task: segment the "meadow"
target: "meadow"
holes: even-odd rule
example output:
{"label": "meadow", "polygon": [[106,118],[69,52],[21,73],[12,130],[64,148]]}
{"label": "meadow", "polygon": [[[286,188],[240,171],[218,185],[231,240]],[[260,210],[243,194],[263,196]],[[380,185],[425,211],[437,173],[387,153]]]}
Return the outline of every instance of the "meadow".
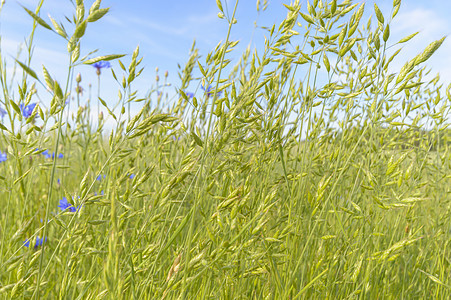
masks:
{"label": "meadow", "polygon": [[[286,7],[287,15],[282,23],[266,28],[264,51],[249,49],[238,55],[235,48],[239,41],[230,40],[238,1],[227,12],[217,0],[218,14],[230,31],[209,54],[201,56],[194,43],[171,98],[155,90],[140,98],[132,83],[140,75],[142,62],[138,46],[130,56],[118,54],[96,56],[80,46],[89,22],[101,22],[108,9],[98,0],[86,8],[83,0],[75,0],[73,16],[61,21],[39,15],[42,0],[36,8],[25,8],[34,22],[23,54],[15,59],[18,76],[7,73],[4,53],[0,52],[1,113],[0,142],[0,298],[5,299],[408,299],[450,299],[451,177],[449,114],[451,107],[450,87],[430,75],[426,63],[445,38],[432,43],[397,69],[391,66],[416,33],[397,41],[390,38],[390,25],[400,9],[401,0],[394,0],[392,11],[383,13],[378,6],[344,0],[295,1]],[[52,30],[68,50],[67,78],[54,78],[44,66],[39,70],[31,68],[34,30]],[[81,93],[77,65],[92,65],[100,73],[112,72],[120,91],[117,99],[102,99],[94,91],[91,99]],[[140,113],[130,114],[129,103],[140,104]],[[363,20],[364,9],[372,12],[371,20]],[[97,115],[91,104],[100,102],[101,112]],[[154,82],[157,87],[163,83],[164,74]],[[39,100],[49,96],[49,105],[45,106]],[[265,1],[259,1],[258,10],[265,10]],[[106,120],[114,120],[112,129],[105,126]],[[195,96],[192,87],[200,87]]]}

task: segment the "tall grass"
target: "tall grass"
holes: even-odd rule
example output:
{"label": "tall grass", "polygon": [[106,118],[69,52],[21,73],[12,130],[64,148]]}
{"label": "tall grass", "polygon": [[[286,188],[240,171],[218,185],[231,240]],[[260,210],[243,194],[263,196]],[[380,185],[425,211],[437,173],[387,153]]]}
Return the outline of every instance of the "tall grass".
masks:
{"label": "tall grass", "polygon": [[[187,64],[180,72],[181,81],[175,101],[166,102],[156,89],[141,99],[132,82],[141,73],[139,47],[130,58],[116,55],[82,57],[80,43],[87,27],[108,12],[98,0],[86,11],[83,0],[77,0],[72,23],[64,24],[39,17],[42,0],[34,11],[26,10],[35,21],[26,45],[27,58],[15,61],[23,75],[10,85],[12,74],[7,74],[4,53],[0,52],[1,102],[6,113],[1,124],[0,146],[7,159],[0,163],[0,196],[2,207],[0,214],[0,294],[2,298],[45,299],[238,299],[358,298],[373,299],[450,298],[450,268],[450,132],[447,128],[451,96],[438,77],[430,78],[425,63],[445,39],[437,40],[398,70],[391,66],[402,46],[415,35],[394,42],[390,37],[390,24],[401,6],[400,0],[394,0],[392,12],[383,14],[375,4],[375,20],[362,22],[365,3],[314,0],[301,7],[299,0],[287,6],[287,16],[280,25],[268,27],[262,53],[248,48],[237,62],[233,59],[237,42],[230,39],[238,3],[227,12],[218,0],[219,15],[229,29],[224,41],[203,59],[193,44]],[[34,30],[53,30],[68,47],[68,78],[55,78],[45,69],[31,70]],[[115,60],[120,67],[111,69],[121,89],[116,103],[102,99],[100,89],[92,102],[80,93],[76,66]],[[90,103],[100,102],[104,111],[93,122]],[[47,110],[36,98],[50,92],[51,104]],[[143,105],[137,115],[129,115],[132,101]],[[78,112],[69,111],[67,99],[76,98]],[[105,129],[105,118],[114,119],[115,127]],[[193,97],[188,91],[201,86]]]}

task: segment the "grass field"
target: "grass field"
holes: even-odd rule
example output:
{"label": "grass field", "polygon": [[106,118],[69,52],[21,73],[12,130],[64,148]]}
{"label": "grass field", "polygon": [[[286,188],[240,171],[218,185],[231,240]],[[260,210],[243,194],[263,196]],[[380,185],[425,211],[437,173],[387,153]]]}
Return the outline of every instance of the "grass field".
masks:
{"label": "grass field", "polygon": [[[361,20],[364,6],[360,3],[316,0],[302,6],[297,2],[287,7],[287,19],[268,30],[264,53],[247,51],[238,59],[228,35],[216,49],[201,59],[194,45],[172,101],[154,93],[139,99],[131,84],[141,71],[139,47],[128,58],[117,55],[82,58],[80,44],[87,22],[98,21],[107,11],[97,0],[89,10],[78,0],[73,22],[64,26],[38,16],[40,6],[29,11],[37,31],[46,26],[60,35],[69,52],[68,78],[53,78],[46,69],[32,70],[28,59],[15,62],[22,75],[13,86],[1,57],[2,119],[0,138],[0,295],[2,299],[387,299],[446,299],[451,297],[450,257],[451,227],[451,176],[449,116],[451,101],[448,90],[438,78],[427,77],[426,61],[444,40],[436,41],[397,71],[388,66],[396,57],[394,49],[408,46],[409,37],[399,42],[391,40],[389,24],[399,10],[400,0],[394,0],[392,12],[383,14],[376,5],[372,23]],[[108,61],[119,61],[120,68],[112,68],[122,91],[116,103],[87,98],[78,92],[77,65],[90,64],[109,73]],[[139,102],[142,108],[138,114],[128,117],[128,102]],[[233,28],[235,10],[224,15],[224,24]],[[44,109],[37,97],[41,93],[50,96],[48,109]],[[203,94],[193,97],[189,92],[192,86],[205,86]],[[88,104],[99,101],[103,107],[100,117]],[[104,126],[107,118],[115,121],[112,128]],[[31,58],[32,34],[27,49]]]}

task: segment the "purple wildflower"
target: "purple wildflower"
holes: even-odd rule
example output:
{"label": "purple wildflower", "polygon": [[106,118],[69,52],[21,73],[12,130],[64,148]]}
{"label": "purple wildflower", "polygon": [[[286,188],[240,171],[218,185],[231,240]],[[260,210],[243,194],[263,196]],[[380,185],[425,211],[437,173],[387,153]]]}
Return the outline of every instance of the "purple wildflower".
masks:
{"label": "purple wildflower", "polygon": [[194,97],[194,93],[185,91],[185,95],[190,99]]}
{"label": "purple wildflower", "polygon": [[26,118],[29,118],[31,115],[34,109],[37,104],[35,103],[30,104],[26,106],[23,103],[19,105],[21,111],[23,116]]}
{"label": "purple wildflower", "polygon": [[63,211],[65,211],[67,210],[71,212],[76,212],[79,208],[80,207],[75,207],[71,204],[68,202],[66,197],[64,197],[58,202],[61,203],[57,206]]}
{"label": "purple wildflower", "polygon": [[5,109],[4,111],[4,109],[0,107],[0,116],[3,120],[3,118],[7,113]]}
{"label": "purple wildflower", "polygon": [[[203,85],[201,86],[202,90],[203,90],[207,93],[207,97],[214,96],[214,92],[213,90],[212,92],[213,88],[210,84],[207,88],[206,90],[205,87]],[[222,92],[217,92],[217,95],[219,98]]]}
{"label": "purple wildflower", "polygon": [[[47,240],[46,236],[45,238],[40,238],[38,235],[36,238],[36,242],[34,246],[35,249],[37,249],[40,245],[41,247],[43,243],[47,241]],[[26,239],[23,244],[24,246],[28,248],[30,245],[30,240],[28,239]]]}
{"label": "purple wildflower", "polygon": [[[61,158],[59,159],[63,158],[63,154],[61,153],[59,153],[58,156],[58,158]],[[51,158],[52,157],[53,160],[55,156],[55,154],[53,151]]]}
{"label": "purple wildflower", "polygon": [[3,162],[7,160],[7,156],[6,152],[4,153],[3,154],[0,150],[0,162]]}
{"label": "purple wildflower", "polygon": [[111,68],[111,66],[110,62],[106,61],[101,61],[97,62],[92,65],[96,70],[97,75],[101,76],[100,75],[101,73],[101,69],[106,68]]}
{"label": "purple wildflower", "polygon": [[41,153],[43,155],[47,158],[51,158],[52,157],[47,149]]}

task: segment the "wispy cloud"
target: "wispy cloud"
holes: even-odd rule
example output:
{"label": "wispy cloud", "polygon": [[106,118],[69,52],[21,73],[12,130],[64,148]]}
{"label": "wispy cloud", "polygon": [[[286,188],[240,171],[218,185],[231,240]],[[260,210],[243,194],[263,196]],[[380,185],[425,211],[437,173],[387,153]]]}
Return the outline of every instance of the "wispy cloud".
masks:
{"label": "wispy cloud", "polygon": [[[137,17],[132,17],[125,14],[107,16],[104,21],[109,23],[118,35],[125,34],[128,39],[132,39],[153,53],[169,58],[169,59],[179,61],[186,56],[186,51],[181,52],[182,49],[186,50],[191,44],[194,39],[205,45],[215,45],[222,37],[222,31],[216,29],[222,24],[214,12],[205,14],[188,14],[181,17],[176,23],[168,21],[153,20]],[[181,44],[186,44],[187,46],[180,47]]]}
{"label": "wispy cloud", "polygon": [[153,21],[148,19],[124,14],[117,16],[109,16],[104,20],[113,25],[135,31],[139,27],[139,31],[148,32],[147,29],[155,32],[177,37],[190,39],[200,32],[207,30],[218,25],[220,22],[215,11],[210,13],[186,15],[180,18],[176,25],[169,22]]}
{"label": "wispy cloud", "polygon": [[[65,52],[56,50],[51,44],[49,47],[38,46],[34,45],[33,48],[33,62],[37,63],[46,64],[57,66],[61,65],[62,61],[68,61],[68,54]],[[21,55],[22,59],[26,53],[24,42],[9,38],[5,37],[2,37],[1,44],[3,53],[11,57],[15,58],[20,48],[22,48]]]}
{"label": "wispy cloud", "polygon": [[187,17],[187,20],[189,24],[196,25],[203,25],[212,23],[216,23],[219,19],[216,12],[210,12],[212,13],[197,15],[191,15]]}
{"label": "wispy cloud", "polygon": [[449,22],[438,15],[436,11],[424,9],[415,9],[408,11],[402,12],[394,19],[393,26],[390,27],[394,29],[394,32],[398,32],[415,31],[419,30],[425,35],[436,35],[442,32],[446,29],[449,31]]}
{"label": "wispy cloud", "polygon": [[[185,27],[180,27],[182,28],[168,26],[167,24],[163,24],[154,22],[147,19],[136,17],[126,16],[116,17],[110,16],[105,20],[117,26],[132,28],[138,28],[141,30],[149,29],[160,32],[166,34],[174,35],[179,36],[183,35],[189,30]],[[127,20],[126,22],[121,20]]]}
{"label": "wispy cloud", "polygon": [[[391,42],[397,41],[415,32],[419,31],[418,35],[405,44],[397,60],[394,61],[394,66],[399,69],[407,60],[411,59],[420,53],[431,43],[449,34],[450,22],[446,19],[442,18],[435,10],[417,8],[416,9],[408,10],[401,12],[396,17],[390,27],[392,30]],[[432,69],[430,76],[434,76],[438,72],[444,77],[450,78],[451,72],[451,58],[448,57],[451,50],[451,41],[445,40],[441,47],[434,54],[426,64]]]}

